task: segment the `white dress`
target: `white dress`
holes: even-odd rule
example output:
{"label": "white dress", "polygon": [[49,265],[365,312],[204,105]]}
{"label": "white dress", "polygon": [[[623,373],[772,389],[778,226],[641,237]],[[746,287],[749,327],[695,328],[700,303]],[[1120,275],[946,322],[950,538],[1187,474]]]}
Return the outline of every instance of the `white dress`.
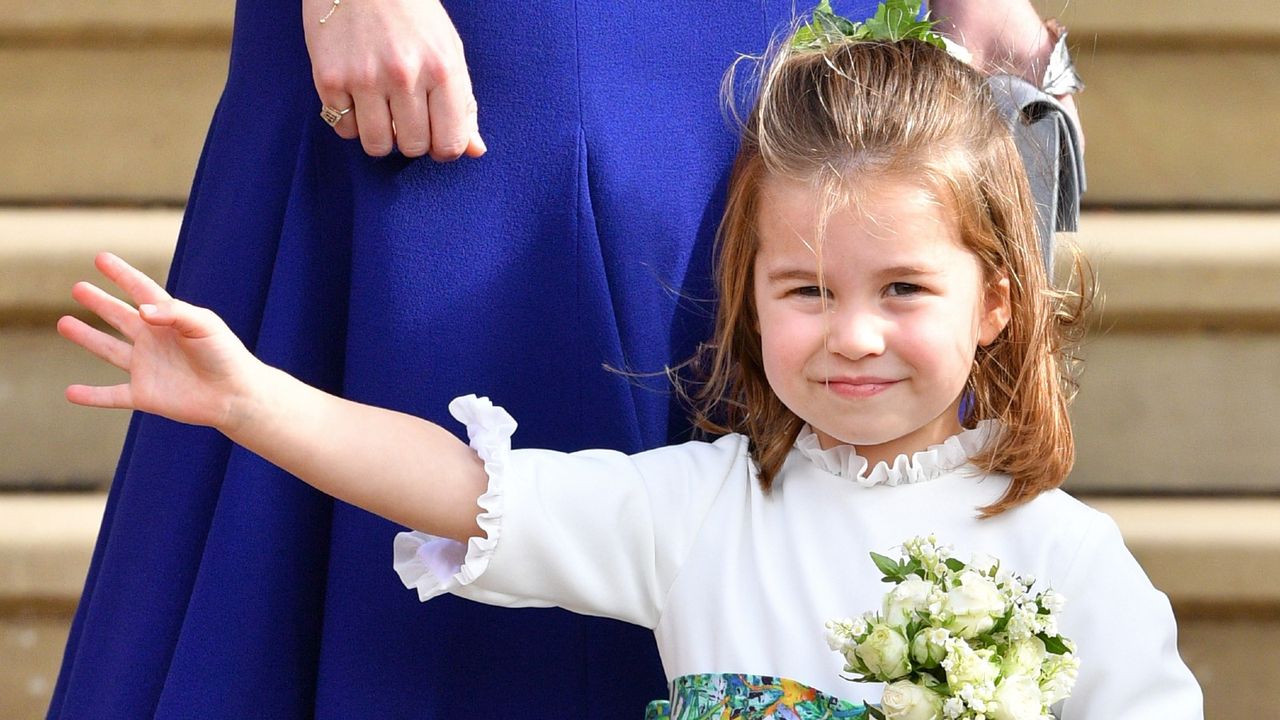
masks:
{"label": "white dress", "polygon": [[1076,644],[1081,666],[1075,690],[1063,709],[1063,719],[1172,720],[1204,718],[1200,687],[1177,653],[1175,621],[1166,597],[1153,586],[1125,546],[1113,520],[1055,489],[993,519],[979,520],[975,509],[999,499],[1010,481],[1003,475],[986,475],[967,462],[996,428],[988,422],[922,452],[871,468],[847,446],[823,451],[810,431],[801,434],[768,495],[759,488],[744,435],[666,447],[631,456],[601,449],[571,453],[509,448],[516,421],[486,400],[470,396],[453,401],[449,410],[462,422],[490,477],[478,523],[488,536],[460,543],[415,532],[396,537],[394,565],[404,584],[425,600],[445,592],[481,602],[511,607],[551,606],[628,621],[653,629],[668,679],[701,673],[746,673],[790,678],[845,700],[878,702],[882,686],[842,680],[842,658],[824,642],[824,622],[879,608],[886,589],[867,552],[897,555],[897,546],[910,537],[934,533],[962,558],[981,552],[1063,594],[1068,601],[1059,627]]}

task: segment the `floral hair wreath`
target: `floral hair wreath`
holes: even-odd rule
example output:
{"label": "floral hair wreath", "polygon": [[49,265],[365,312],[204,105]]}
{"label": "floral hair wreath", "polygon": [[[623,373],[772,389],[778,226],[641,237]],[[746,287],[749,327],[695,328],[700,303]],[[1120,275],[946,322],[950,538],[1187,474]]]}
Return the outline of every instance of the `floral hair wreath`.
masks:
{"label": "floral hair wreath", "polygon": [[935,21],[931,20],[929,12],[921,14],[922,0],[886,0],[880,3],[874,15],[864,21],[854,22],[833,12],[829,0],[822,0],[813,11],[811,21],[801,26],[791,38],[791,47],[795,50],[820,50],[832,44],[852,40],[870,40],[897,41],[909,39],[919,40],[937,46],[967,64],[972,64],[972,55],[966,48],[934,31]]}

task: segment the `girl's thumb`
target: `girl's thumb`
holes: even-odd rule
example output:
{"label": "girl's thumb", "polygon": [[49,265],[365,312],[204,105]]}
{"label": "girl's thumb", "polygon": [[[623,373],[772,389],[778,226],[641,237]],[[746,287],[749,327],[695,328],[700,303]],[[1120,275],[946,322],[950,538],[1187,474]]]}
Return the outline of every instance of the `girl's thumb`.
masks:
{"label": "girl's thumb", "polygon": [[170,303],[162,307],[155,304],[141,304],[138,308],[140,316],[149,324],[159,326],[171,326],[177,324],[178,318],[174,306]]}
{"label": "girl's thumb", "polygon": [[182,335],[191,338],[205,337],[216,331],[219,321],[212,311],[187,304],[179,300],[173,299],[160,305],[152,304],[139,304],[139,313],[143,320],[154,326],[165,326],[170,327]]}

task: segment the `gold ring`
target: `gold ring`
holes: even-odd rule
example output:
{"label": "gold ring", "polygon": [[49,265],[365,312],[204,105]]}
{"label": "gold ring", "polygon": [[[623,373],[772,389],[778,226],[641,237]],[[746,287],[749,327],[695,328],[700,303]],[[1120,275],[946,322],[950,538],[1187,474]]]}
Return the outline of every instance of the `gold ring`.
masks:
{"label": "gold ring", "polygon": [[323,105],[319,115],[330,127],[334,127],[346,114],[350,112],[352,108],[339,109],[327,105]]}

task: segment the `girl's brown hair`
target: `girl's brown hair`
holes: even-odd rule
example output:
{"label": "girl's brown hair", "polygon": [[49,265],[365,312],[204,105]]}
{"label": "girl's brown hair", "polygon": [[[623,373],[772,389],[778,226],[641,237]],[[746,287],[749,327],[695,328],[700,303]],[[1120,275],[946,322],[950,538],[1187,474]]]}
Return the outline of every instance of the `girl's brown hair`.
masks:
{"label": "girl's brown hair", "polygon": [[[710,433],[740,432],[748,436],[763,488],[768,491],[804,423],[775,396],[765,377],[753,294],[760,190],[767,177],[805,181],[823,196],[824,217],[814,218],[820,230],[858,184],[886,177],[921,183],[955,214],[963,244],[978,257],[988,283],[1009,278],[1011,318],[995,342],[978,349],[968,381],[961,425],[972,428],[981,419],[998,418],[1004,431],[972,461],[982,469],[1011,475],[1012,485],[998,501],[980,509],[984,518],[998,514],[1062,484],[1074,461],[1074,443],[1066,409],[1075,389],[1071,348],[1078,337],[1085,302],[1067,303],[1067,297],[1085,297],[1051,289],[1037,240],[1033,202],[1020,156],[982,75],[941,49],[921,41],[849,41],[814,50],[794,50],[783,44],[770,52],[760,74],[758,95],[742,129],[742,141],[730,179],[726,209],[720,230],[717,282],[720,299],[714,338],[704,349],[706,380],[694,397],[696,426]],[[733,97],[733,71],[726,78],[726,97]]]}

